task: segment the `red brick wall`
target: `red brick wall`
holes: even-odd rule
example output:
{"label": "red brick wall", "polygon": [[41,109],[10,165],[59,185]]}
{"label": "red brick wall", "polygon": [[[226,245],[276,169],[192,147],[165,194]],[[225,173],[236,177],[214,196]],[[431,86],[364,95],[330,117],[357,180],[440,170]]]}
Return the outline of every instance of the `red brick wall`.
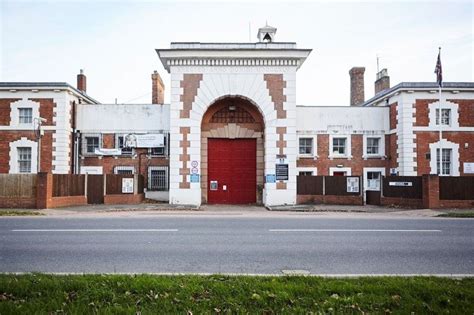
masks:
{"label": "red brick wall", "polygon": [[9,125],[10,123],[11,109],[11,103],[12,103],[21,99],[11,99],[5,98],[7,99],[0,99],[0,125]]}
{"label": "red brick wall", "polygon": [[439,100],[435,99],[429,99],[431,100],[423,99],[417,99],[415,103],[416,111],[416,120],[414,125],[417,126],[428,126],[429,124],[429,104],[433,103]]}
{"label": "red brick wall", "polygon": [[[362,157],[363,149],[363,135],[351,135],[351,141],[352,159],[342,158],[336,158],[332,160],[329,159],[329,135],[317,135],[317,152],[319,157],[317,159],[309,158],[299,158],[297,161],[297,167],[317,167],[318,175],[329,175],[329,167],[337,167],[337,165],[343,165],[343,167],[351,167],[351,175],[363,175],[363,167],[381,167],[386,168],[386,173],[388,174],[389,161],[378,158],[368,159],[364,160]],[[386,140],[385,147],[385,155],[389,156],[389,147]]]}
{"label": "red brick wall", "polygon": [[[9,143],[19,140],[23,137],[36,142],[36,138],[33,131],[0,131],[0,173],[9,173],[10,147]],[[47,172],[52,171],[52,135],[53,131],[46,131],[42,138],[41,149],[41,170]]]}
{"label": "red brick wall", "polygon": [[54,113],[54,109],[56,106],[56,104],[53,99],[39,98],[30,98],[29,100],[40,103],[39,110],[40,117],[41,117],[47,120],[46,122],[41,125],[56,125],[53,121]]}
{"label": "red brick wall", "polygon": [[[459,144],[459,157],[460,175],[474,175],[472,174],[465,174],[463,171],[463,162],[474,162],[474,133],[470,132],[453,132],[443,131],[443,138],[455,143]],[[415,132],[417,139],[417,149],[418,175],[429,174],[430,172],[430,161],[426,159],[426,154],[430,153],[429,144],[438,142],[439,138],[438,132]],[[468,143],[468,148],[465,148],[465,143]],[[430,158],[437,158],[435,156]]]}
{"label": "red brick wall", "polygon": [[397,125],[397,103],[392,103],[394,104],[390,104],[390,130],[396,129]]}
{"label": "red brick wall", "polygon": [[447,101],[453,102],[458,104],[459,120],[459,126],[464,127],[470,127],[474,126],[474,101],[473,99],[469,100],[459,100],[451,99]]}
{"label": "red brick wall", "polygon": [[398,198],[394,197],[385,197],[381,196],[381,205],[384,206],[394,207],[411,208],[423,208],[423,200],[421,199]]}
{"label": "red brick wall", "polygon": [[104,204],[136,204],[141,203],[144,199],[144,195],[143,193],[141,194],[123,194],[105,195],[104,198]]}
{"label": "red brick wall", "polygon": [[297,195],[297,204],[304,204],[308,203],[321,204],[349,205],[362,205],[364,204],[363,200],[363,196],[344,196],[322,195]]}
{"label": "red brick wall", "polygon": [[36,208],[36,198],[27,198],[17,197],[13,198],[9,197],[0,197],[0,208],[14,208],[18,209],[25,208],[33,209]]}
{"label": "red brick wall", "polygon": [[[148,180],[148,166],[169,166],[169,160],[165,157],[153,157],[149,159],[145,156],[149,153],[147,149],[137,149],[135,150],[137,157],[133,159],[132,157],[118,157],[106,156],[101,159],[97,157],[85,157],[84,159],[80,160],[81,166],[103,166],[103,174],[114,174],[114,166],[133,166],[138,175],[139,169],[139,159],[140,161],[140,174],[144,176],[145,182],[145,187]],[[140,159],[138,154],[142,154]]]}
{"label": "red brick wall", "polygon": [[85,196],[65,196],[63,197],[53,197],[51,198],[51,202],[49,203],[48,208],[68,207],[69,206],[87,205],[87,197]]}

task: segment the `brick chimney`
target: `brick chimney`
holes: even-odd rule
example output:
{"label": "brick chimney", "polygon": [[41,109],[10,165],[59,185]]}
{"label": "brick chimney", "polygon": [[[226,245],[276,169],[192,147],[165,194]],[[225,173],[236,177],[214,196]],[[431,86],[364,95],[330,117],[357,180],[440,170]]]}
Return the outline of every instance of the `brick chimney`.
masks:
{"label": "brick chimney", "polygon": [[357,106],[363,103],[365,99],[364,94],[364,77],[365,67],[354,67],[349,70],[350,78],[350,106]]}
{"label": "brick chimney", "polygon": [[164,85],[162,80],[158,72],[155,70],[152,74],[151,76],[152,80],[152,104],[160,104],[160,105],[164,104]]}
{"label": "brick chimney", "polygon": [[376,74],[376,80],[374,84],[375,90],[375,94],[376,94],[382,91],[390,88],[390,77],[388,76],[388,72],[386,68],[385,68]]}
{"label": "brick chimney", "polygon": [[83,69],[80,69],[80,73],[77,76],[77,89],[82,92],[85,93],[86,93],[86,77],[84,74],[84,73]]}

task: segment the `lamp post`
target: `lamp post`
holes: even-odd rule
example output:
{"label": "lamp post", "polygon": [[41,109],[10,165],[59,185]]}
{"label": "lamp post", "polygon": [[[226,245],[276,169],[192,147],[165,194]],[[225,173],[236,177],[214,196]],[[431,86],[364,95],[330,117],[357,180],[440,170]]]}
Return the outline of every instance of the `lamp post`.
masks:
{"label": "lamp post", "polygon": [[41,161],[41,138],[43,134],[43,130],[41,130],[41,127],[42,123],[46,122],[47,120],[41,117],[35,117],[34,120],[34,129],[37,141],[37,173],[40,173],[41,169],[40,163]]}

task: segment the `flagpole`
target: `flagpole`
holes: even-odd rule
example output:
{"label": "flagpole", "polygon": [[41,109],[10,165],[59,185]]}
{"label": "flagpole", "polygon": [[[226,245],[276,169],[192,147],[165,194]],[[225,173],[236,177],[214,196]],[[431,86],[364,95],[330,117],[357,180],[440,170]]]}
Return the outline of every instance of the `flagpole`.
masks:
{"label": "flagpole", "polygon": [[[441,144],[442,138],[442,114],[441,105],[442,85],[442,81],[440,82],[438,82],[439,88],[439,101],[438,105],[439,117],[439,162],[439,175],[442,175],[442,142]],[[439,55],[440,57],[441,48],[440,46],[439,49]]]}

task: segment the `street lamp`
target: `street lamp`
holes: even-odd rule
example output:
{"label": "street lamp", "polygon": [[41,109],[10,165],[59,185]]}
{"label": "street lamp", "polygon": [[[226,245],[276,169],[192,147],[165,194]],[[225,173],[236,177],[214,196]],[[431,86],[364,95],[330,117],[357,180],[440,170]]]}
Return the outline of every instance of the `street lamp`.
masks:
{"label": "street lamp", "polygon": [[40,173],[41,167],[40,169],[41,153],[41,138],[43,134],[43,130],[41,130],[41,125],[47,121],[45,118],[39,117],[35,117],[34,120],[34,126],[33,126],[37,142],[37,173]]}

